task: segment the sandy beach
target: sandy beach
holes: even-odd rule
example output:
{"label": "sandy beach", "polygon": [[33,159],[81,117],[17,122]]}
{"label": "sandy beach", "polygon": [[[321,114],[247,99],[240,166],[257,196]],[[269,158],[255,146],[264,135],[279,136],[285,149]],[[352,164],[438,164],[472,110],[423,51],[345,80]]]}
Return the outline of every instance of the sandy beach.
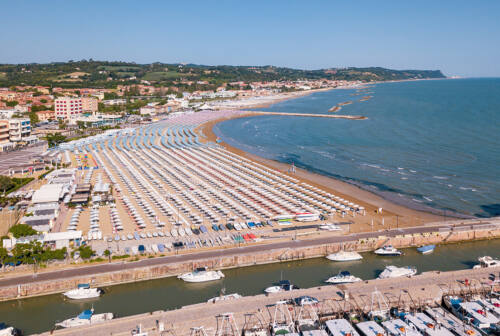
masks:
{"label": "sandy beach", "polygon": [[[367,211],[367,215],[362,218],[356,217],[356,226],[350,230],[357,232],[388,229],[390,227],[404,227],[421,225],[432,222],[443,220],[441,216],[426,212],[414,210],[394,203],[383,198],[375,194],[348,183],[336,179],[311,172],[303,169],[297,168],[295,173],[288,173],[290,165],[263,158],[236,148],[224,142],[219,142],[219,144],[229,151],[242,156],[289,175],[341,197],[346,198],[364,206]],[[213,127],[218,123],[222,121],[236,118],[252,116],[250,114],[242,114],[214,120],[204,123],[195,130],[201,135],[202,141],[209,142],[215,142],[217,137],[213,131]],[[383,209],[382,214],[377,211],[379,208]]]}

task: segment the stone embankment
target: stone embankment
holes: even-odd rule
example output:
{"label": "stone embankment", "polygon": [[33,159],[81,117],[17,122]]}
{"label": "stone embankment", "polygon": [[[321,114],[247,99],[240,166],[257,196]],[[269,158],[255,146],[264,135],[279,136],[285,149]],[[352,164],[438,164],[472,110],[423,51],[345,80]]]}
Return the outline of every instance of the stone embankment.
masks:
{"label": "stone embankment", "polygon": [[[398,234],[398,230],[387,233],[366,233],[362,239],[359,235],[335,237],[324,239],[300,241],[290,241],[280,245],[286,247],[274,248],[277,244],[260,245],[248,248],[252,253],[245,252],[243,248],[236,248],[207,252],[210,257],[205,257],[202,252],[185,255],[173,256],[143,260],[152,264],[146,266],[140,266],[141,262],[90,266],[81,268],[76,276],[70,276],[70,270],[65,273],[59,273],[49,280],[39,281],[36,276],[30,277],[9,278],[0,280],[0,300],[8,300],[62,292],[74,288],[80,283],[89,283],[93,286],[106,286],[155,279],[172,276],[191,271],[197,267],[205,266],[211,269],[225,269],[311,258],[322,257],[338,251],[342,248],[346,250],[371,251],[385,244],[389,243],[398,248],[484,239],[500,238],[500,227],[497,222],[481,223],[471,222],[467,225],[432,228],[426,232],[407,234]],[[423,227],[413,229],[422,231]],[[406,229],[400,232],[407,232],[411,229]],[[112,271],[106,271],[113,268],[118,270]],[[51,274],[42,274],[47,277]]]}

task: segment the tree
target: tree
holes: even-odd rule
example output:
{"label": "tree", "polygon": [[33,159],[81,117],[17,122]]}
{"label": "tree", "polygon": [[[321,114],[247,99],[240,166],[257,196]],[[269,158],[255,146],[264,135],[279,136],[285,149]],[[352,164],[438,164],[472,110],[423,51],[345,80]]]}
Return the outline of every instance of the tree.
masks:
{"label": "tree", "polygon": [[30,226],[26,224],[17,224],[12,226],[9,230],[10,234],[11,232],[15,238],[30,236],[38,234],[39,233]]}
{"label": "tree", "polygon": [[[108,249],[107,248],[104,252],[104,256],[108,257],[109,264],[111,261],[111,251]],[[1,253],[0,255],[1,257]]]}
{"label": "tree", "polygon": [[2,267],[3,266],[5,261],[8,257],[8,252],[6,248],[0,247],[0,267]]}
{"label": "tree", "polygon": [[83,121],[78,120],[77,123],[78,128],[80,129],[84,129],[85,127],[85,122]]}
{"label": "tree", "polygon": [[0,175],[0,188],[2,191],[4,195],[7,189],[8,190],[14,187],[15,184],[14,183],[11,178],[7,177],[9,176]]}
{"label": "tree", "polygon": [[90,259],[95,253],[90,246],[86,245],[83,245],[79,247],[78,250],[80,253],[80,257],[83,259]]}

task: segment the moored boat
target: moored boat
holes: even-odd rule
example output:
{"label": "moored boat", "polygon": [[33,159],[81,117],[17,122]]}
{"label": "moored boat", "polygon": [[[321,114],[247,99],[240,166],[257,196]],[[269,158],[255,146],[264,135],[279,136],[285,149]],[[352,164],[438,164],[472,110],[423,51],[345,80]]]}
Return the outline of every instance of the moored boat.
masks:
{"label": "moored boat", "polygon": [[347,261],[354,261],[363,259],[363,257],[358,253],[354,251],[339,251],[339,252],[327,255],[327,257],[326,258],[332,261],[342,262]]}
{"label": "moored boat", "polygon": [[5,323],[1,322],[0,325],[0,336],[14,336],[19,335],[19,334],[18,330],[13,327],[9,326],[8,327]]}
{"label": "moored boat", "polygon": [[479,264],[474,266],[473,268],[475,269],[484,268],[495,267],[500,266],[500,260],[492,258],[491,256],[484,256],[478,258]]}
{"label": "moored boat", "polygon": [[208,303],[215,303],[219,301],[225,301],[229,300],[240,299],[242,296],[240,294],[236,293],[232,293],[232,294],[223,295],[215,297],[212,298],[207,300]]}
{"label": "moored boat", "polygon": [[399,277],[408,276],[409,277],[414,275],[417,273],[417,269],[413,267],[408,266],[402,267],[398,267],[393,265],[389,265],[382,271],[378,278],[380,279],[395,278]]}
{"label": "moored boat", "polygon": [[346,271],[340,271],[338,275],[331,277],[324,282],[335,284],[352,283],[362,281],[362,279],[358,277],[356,277],[350,274],[350,272]]}
{"label": "moored boat", "polygon": [[204,282],[218,280],[224,277],[224,274],[220,271],[208,271],[206,267],[200,267],[202,268],[198,268],[192,272],[186,273],[178,276],[178,278],[183,280],[187,282]]}
{"label": "moored boat", "polygon": [[417,248],[417,251],[423,254],[429,254],[433,252],[436,246],[437,245],[426,245]]}
{"label": "moored boat", "polygon": [[385,256],[398,256],[402,255],[402,252],[398,250],[391,245],[386,245],[374,251],[375,254]]}
{"label": "moored boat", "polygon": [[100,323],[113,319],[114,317],[113,313],[94,314],[94,309],[89,309],[91,310],[86,310],[81,313],[75,317],[63,321],[58,323],[56,323],[56,327],[68,328],[73,327],[88,325]]}
{"label": "moored boat", "polygon": [[298,287],[292,284],[291,283],[289,280],[280,280],[278,284],[274,286],[268,287],[264,290],[266,293],[275,293],[287,291],[291,291],[295,289],[298,289]]}
{"label": "moored boat", "polygon": [[71,299],[77,300],[82,299],[86,299],[95,298],[100,296],[102,292],[102,290],[98,288],[90,288],[90,284],[78,284],[78,288],[63,293],[63,295]]}

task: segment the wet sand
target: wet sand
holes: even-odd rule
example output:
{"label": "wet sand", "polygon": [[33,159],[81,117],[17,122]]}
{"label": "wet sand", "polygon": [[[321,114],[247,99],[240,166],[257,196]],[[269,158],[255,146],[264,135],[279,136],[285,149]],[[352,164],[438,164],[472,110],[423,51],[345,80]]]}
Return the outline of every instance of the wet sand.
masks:
{"label": "wet sand", "polygon": [[[274,169],[305,182],[327,191],[333,194],[352,201],[365,207],[367,214],[366,216],[357,216],[354,221],[356,225],[350,228],[352,232],[358,232],[387,229],[390,227],[405,227],[423,225],[430,222],[440,221],[443,217],[430,213],[411,209],[394,203],[375,194],[350,184],[333,178],[310,172],[304,169],[296,168],[296,172],[292,174],[288,173],[290,165],[267,159],[258,156],[241,150],[223,142],[218,143],[227,150],[262,164],[270,168]],[[222,121],[237,118],[251,116],[251,114],[243,114],[214,120],[201,125],[195,131],[199,134],[202,141],[207,142],[215,142],[217,137],[213,131],[213,126]],[[383,213],[377,213],[379,208],[383,209]]]}

